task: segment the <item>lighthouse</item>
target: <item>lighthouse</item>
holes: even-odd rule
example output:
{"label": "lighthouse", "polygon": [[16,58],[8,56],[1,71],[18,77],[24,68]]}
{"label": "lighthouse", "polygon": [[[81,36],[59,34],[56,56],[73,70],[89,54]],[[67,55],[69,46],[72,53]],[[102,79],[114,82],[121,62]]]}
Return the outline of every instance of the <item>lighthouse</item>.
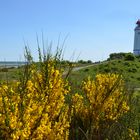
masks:
{"label": "lighthouse", "polygon": [[134,31],[135,31],[134,42],[134,48],[133,53],[136,55],[140,55],[140,21],[139,19],[136,23],[137,25]]}

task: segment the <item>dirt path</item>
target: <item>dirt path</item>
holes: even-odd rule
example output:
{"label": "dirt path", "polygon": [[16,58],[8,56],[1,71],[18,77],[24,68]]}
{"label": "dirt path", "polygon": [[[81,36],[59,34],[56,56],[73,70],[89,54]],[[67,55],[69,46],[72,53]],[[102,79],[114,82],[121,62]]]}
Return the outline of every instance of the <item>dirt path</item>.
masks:
{"label": "dirt path", "polygon": [[90,65],[78,67],[73,68],[72,72],[73,71],[76,71],[86,68],[94,66],[96,64],[90,64]]}
{"label": "dirt path", "polygon": [[[97,64],[89,64],[91,65],[84,66],[74,67],[72,70],[72,72],[81,70],[82,69],[83,69],[94,66],[95,65]],[[66,71],[62,74],[65,75],[69,74],[68,73],[68,71]]]}

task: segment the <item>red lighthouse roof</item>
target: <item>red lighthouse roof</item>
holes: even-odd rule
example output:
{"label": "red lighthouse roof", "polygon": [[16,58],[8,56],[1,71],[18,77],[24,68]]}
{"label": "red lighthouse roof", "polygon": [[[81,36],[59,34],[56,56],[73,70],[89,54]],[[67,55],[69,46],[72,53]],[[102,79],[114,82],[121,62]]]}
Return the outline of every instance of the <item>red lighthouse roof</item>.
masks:
{"label": "red lighthouse roof", "polygon": [[135,23],[138,25],[140,25],[140,19]]}

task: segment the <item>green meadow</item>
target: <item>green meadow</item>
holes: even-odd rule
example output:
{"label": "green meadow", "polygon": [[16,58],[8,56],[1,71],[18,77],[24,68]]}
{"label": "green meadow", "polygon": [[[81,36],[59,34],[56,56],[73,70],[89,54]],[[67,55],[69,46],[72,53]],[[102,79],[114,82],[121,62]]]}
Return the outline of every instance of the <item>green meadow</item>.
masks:
{"label": "green meadow", "polygon": [[[77,62],[63,61],[55,62],[54,68],[58,70],[60,66],[63,70],[62,78],[67,81],[70,88],[70,93],[65,96],[64,104],[68,105],[71,113],[72,105],[75,109],[72,116],[71,115],[71,120],[70,127],[68,127],[69,135],[70,140],[76,139],[75,140],[83,139],[81,140],[91,140],[94,138],[98,140],[117,140],[132,139],[136,140],[140,138],[140,108],[139,110],[140,102],[140,56],[135,56],[131,53],[114,53],[109,55],[108,59],[102,62],[93,62],[89,60],[87,61],[81,60]],[[103,87],[98,91],[94,90],[99,94],[101,92],[106,94],[105,102],[108,102],[109,97],[116,99],[121,99],[117,101],[118,103],[118,114],[123,102],[127,102],[127,105],[129,105],[129,109],[126,114],[125,112],[122,116],[118,117],[116,121],[110,119],[110,120],[105,117],[105,112],[100,113],[100,103],[94,108],[94,103],[92,108],[89,107],[90,103],[85,94],[83,90],[83,81],[86,81],[90,76],[91,80],[96,81],[96,76],[99,74],[105,75],[109,74],[113,74],[120,75],[124,81],[125,87],[126,92],[122,91],[123,92],[122,97],[119,91],[119,87],[118,82],[114,84],[111,90],[106,92]],[[28,66],[23,66],[15,68],[14,67],[8,68],[0,68],[0,84],[2,87],[5,82],[9,87],[14,85],[9,83],[15,82],[20,80],[21,74],[25,76],[23,79],[28,81],[31,78],[28,74],[27,76],[30,65],[26,65]],[[95,110],[95,114],[100,117],[100,121],[96,118],[90,118],[90,111],[89,112],[88,118],[83,118],[77,114],[76,109],[79,104],[94,112]],[[33,62],[33,68],[31,67],[33,70],[36,66],[35,73],[41,72],[47,76],[48,76],[48,72],[51,72],[46,69],[52,66],[47,64],[52,61],[44,62]],[[96,124],[93,119],[97,119],[98,123],[100,132],[98,132],[98,125],[91,131],[95,124]],[[117,98],[115,94],[113,97],[113,92],[117,91],[120,95]],[[73,99],[79,98],[73,106]],[[3,91],[6,95],[9,99],[7,92],[11,93],[10,89],[8,92]],[[0,129],[2,136],[0,138],[4,138],[3,134],[3,130]],[[23,92],[24,90],[24,85],[26,89],[26,85],[23,81]],[[97,83],[96,87],[97,89],[101,86]],[[109,87],[113,81],[105,86]],[[43,77],[48,80],[51,77]],[[84,99],[83,102],[79,102],[80,99]],[[47,85],[51,90],[54,88],[49,87],[48,82]],[[102,76],[101,82],[105,79]],[[96,109],[99,109],[99,112],[96,112]],[[103,95],[100,96],[102,101]],[[90,92],[88,89],[87,95]],[[115,113],[115,111],[112,111],[112,114]],[[38,89],[42,88],[40,85]],[[53,74],[51,78],[53,80]],[[94,92],[91,92],[92,93],[94,96]],[[57,118],[55,121],[58,122]],[[44,80],[44,84],[46,84]],[[88,85],[88,81],[86,84]],[[105,105],[101,103],[103,106]],[[112,105],[115,103],[111,103]],[[79,113],[81,113],[79,109]],[[85,109],[82,110],[85,111]],[[13,131],[10,132],[13,133]]]}

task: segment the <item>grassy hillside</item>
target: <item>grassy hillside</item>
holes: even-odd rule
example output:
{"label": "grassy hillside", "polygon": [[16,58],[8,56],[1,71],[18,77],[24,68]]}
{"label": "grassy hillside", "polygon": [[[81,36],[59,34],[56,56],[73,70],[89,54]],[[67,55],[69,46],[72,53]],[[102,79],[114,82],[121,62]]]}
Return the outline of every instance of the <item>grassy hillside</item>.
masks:
{"label": "grassy hillside", "polygon": [[[80,90],[80,86],[81,82],[89,76],[91,76],[93,79],[97,73],[118,73],[122,75],[126,82],[127,86],[136,88],[140,88],[140,57],[136,57],[132,55],[134,54],[128,53],[113,53],[115,54],[110,54],[110,57],[106,61],[98,63],[96,63],[92,66],[91,67],[82,69],[77,71],[71,72],[69,79],[70,84],[77,89],[78,86]],[[16,80],[18,76],[18,74],[21,69],[17,68],[1,68],[0,71],[0,79],[3,80]],[[91,62],[89,63],[85,61],[80,60],[76,65],[76,67],[86,66],[87,65],[92,64]],[[66,66],[71,62],[62,62],[62,68],[66,69],[64,66],[68,67]]]}
{"label": "grassy hillside", "polygon": [[[103,62],[96,64],[91,67],[79,70],[79,71],[72,72],[69,78],[69,80],[72,86],[76,88],[78,86],[80,91],[80,85],[81,81],[90,76],[94,78],[96,74],[101,73],[117,73],[122,75],[126,83],[127,87],[132,88],[140,88],[140,58],[138,57],[133,56],[133,54],[129,53],[119,53],[117,54],[111,54],[109,59]],[[113,57],[111,56],[113,55]]]}
{"label": "grassy hillside", "polygon": [[[140,70],[140,63],[139,58],[129,53],[127,54],[112,54],[108,60],[101,63],[91,64],[94,66],[84,67],[84,69],[75,69],[71,72],[68,78],[70,85],[68,85],[67,80],[62,77],[69,67],[71,68],[76,64],[72,63],[62,65],[60,62],[49,58],[45,61],[17,68],[0,68],[0,80],[5,82],[0,82],[0,103],[1,107],[0,114],[1,123],[0,128],[0,139],[31,139],[35,138],[42,139],[67,139],[71,140],[75,139],[92,140],[94,139],[99,140],[112,140],[112,138],[117,140],[132,139],[139,139],[140,135],[140,109],[139,111],[140,102],[139,93],[133,94],[130,90],[126,91],[123,84],[123,79],[125,79],[127,86],[135,87],[139,88],[140,82],[139,74]],[[82,86],[82,81],[89,76],[94,79],[96,75],[96,80],[88,79]],[[124,76],[118,80],[119,75],[114,73],[118,73]],[[64,71],[59,70],[59,66],[63,67]],[[82,68],[83,64],[77,63]],[[105,74],[106,73],[112,73],[114,74]],[[97,74],[102,72],[103,74]]]}

